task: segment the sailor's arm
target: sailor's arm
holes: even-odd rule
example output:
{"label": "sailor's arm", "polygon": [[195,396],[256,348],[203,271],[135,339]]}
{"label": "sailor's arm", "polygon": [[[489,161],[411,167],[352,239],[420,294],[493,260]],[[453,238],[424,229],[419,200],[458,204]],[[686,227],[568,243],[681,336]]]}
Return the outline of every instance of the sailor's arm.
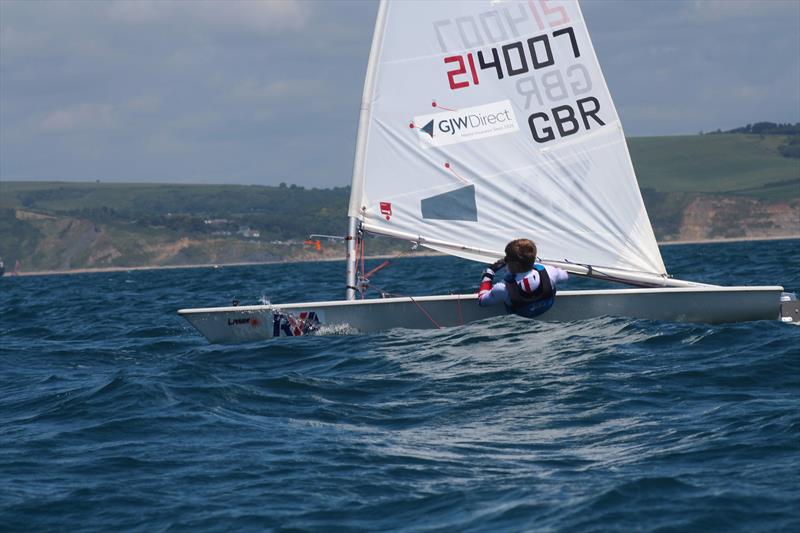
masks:
{"label": "sailor's arm", "polygon": [[493,305],[504,302],[506,292],[505,283],[501,282],[493,286],[493,282],[496,271],[506,266],[502,260],[487,267],[482,274],[478,295],[478,305],[485,306]]}
{"label": "sailor's arm", "polygon": [[508,292],[504,281],[500,281],[491,288],[490,290],[479,293],[478,305],[483,307],[507,303],[506,302]]}
{"label": "sailor's arm", "polygon": [[568,280],[569,277],[568,272],[560,268],[548,265],[544,265],[552,282],[557,283]]}

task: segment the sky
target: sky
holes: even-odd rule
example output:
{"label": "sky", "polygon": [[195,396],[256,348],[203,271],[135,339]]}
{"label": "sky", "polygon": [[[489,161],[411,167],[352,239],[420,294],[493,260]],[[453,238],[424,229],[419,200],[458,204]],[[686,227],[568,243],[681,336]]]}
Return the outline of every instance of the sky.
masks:
{"label": "sky", "polygon": [[[0,181],[45,180],[123,182],[222,183],[275,185],[282,182],[310,187],[346,186],[350,183],[361,93],[378,3],[371,1],[246,1],[218,2],[209,0],[57,1],[0,0]],[[800,122],[800,0],[585,0],[580,4],[608,84],[627,136],[676,135],[728,129],[759,121]]]}

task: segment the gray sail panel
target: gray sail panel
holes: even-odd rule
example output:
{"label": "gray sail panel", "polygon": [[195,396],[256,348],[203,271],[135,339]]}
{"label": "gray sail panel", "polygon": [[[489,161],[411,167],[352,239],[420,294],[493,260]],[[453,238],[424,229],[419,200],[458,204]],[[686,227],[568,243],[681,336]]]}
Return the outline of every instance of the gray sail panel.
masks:
{"label": "gray sail panel", "polygon": [[426,198],[421,199],[421,210],[423,219],[438,220],[447,220],[470,221],[476,222],[478,220],[475,196],[475,189],[474,185],[469,185],[458,189]]}

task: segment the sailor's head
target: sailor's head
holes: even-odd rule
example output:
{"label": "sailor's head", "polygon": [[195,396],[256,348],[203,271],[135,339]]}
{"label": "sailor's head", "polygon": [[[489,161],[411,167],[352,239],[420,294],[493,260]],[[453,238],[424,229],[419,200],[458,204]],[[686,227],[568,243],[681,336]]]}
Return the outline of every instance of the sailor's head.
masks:
{"label": "sailor's head", "polygon": [[508,243],[505,249],[505,259],[508,270],[512,273],[519,273],[526,272],[532,269],[537,255],[537,249],[535,244],[532,240],[526,239],[517,239]]}

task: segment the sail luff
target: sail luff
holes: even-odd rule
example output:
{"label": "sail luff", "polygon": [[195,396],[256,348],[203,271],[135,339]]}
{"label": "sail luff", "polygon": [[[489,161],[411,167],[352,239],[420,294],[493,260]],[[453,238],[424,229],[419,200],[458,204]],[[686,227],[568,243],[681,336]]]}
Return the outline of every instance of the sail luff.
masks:
{"label": "sail luff", "polygon": [[376,80],[388,10],[388,0],[381,0],[378,10],[365,79],[361,104],[356,148],[351,183],[351,191],[348,214],[349,217],[360,217],[363,203],[365,170],[366,162],[366,150],[369,132],[369,126],[372,116],[372,101],[374,97]]}

